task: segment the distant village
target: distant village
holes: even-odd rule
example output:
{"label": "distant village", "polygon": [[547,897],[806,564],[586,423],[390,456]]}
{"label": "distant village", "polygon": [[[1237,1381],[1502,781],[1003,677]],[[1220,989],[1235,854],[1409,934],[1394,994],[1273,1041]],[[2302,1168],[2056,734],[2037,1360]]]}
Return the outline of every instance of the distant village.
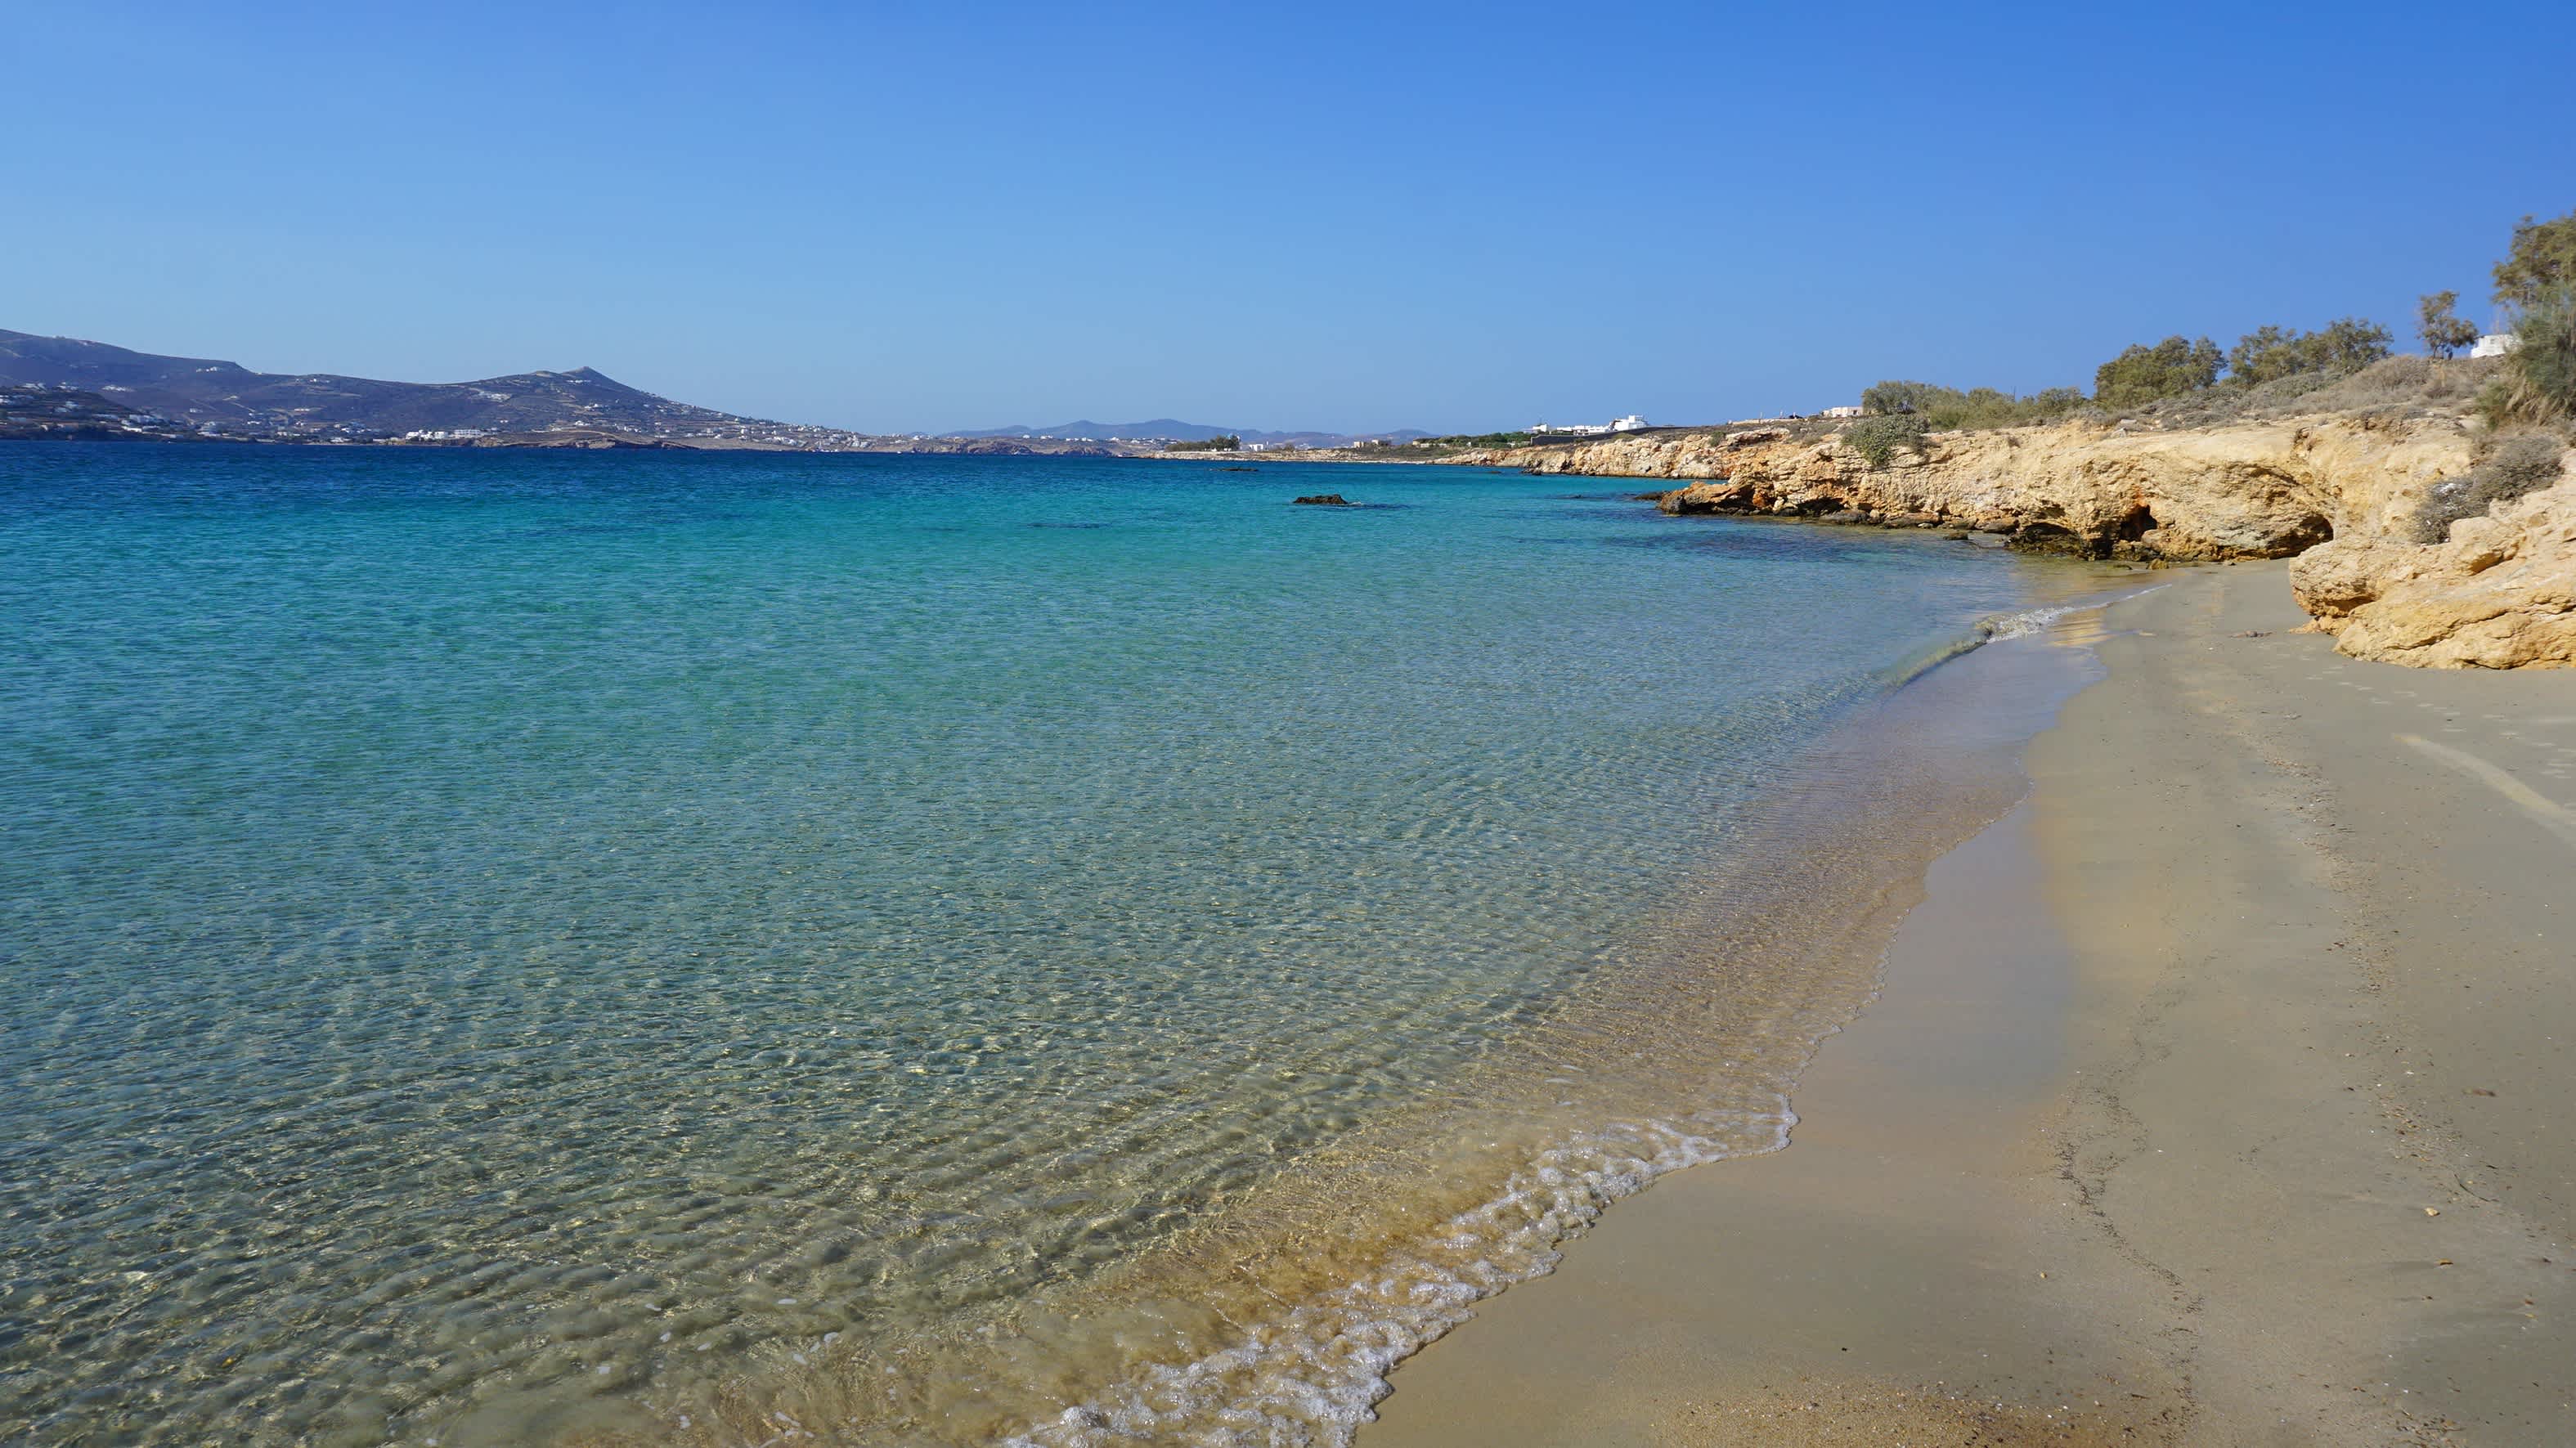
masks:
{"label": "distant village", "polygon": [[[1572,437],[1599,436],[1650,430],[1655,426],[1640,415],[1630,414],[1602,424],[1534,424],[1525,430],[1534,437]],[[1825,408],[1813,414],[1787,414],[1767,417],[1732,419],[1725,426],[1800,421],[1809,416],[1832,419],[1853,418],[1861,415],[1863,409],[1857,405],[1843,405]],[[1697,427],[1710,424],[1688,424]]]}
{"label": "distant village", "polygon": [[[1151,454],[1172,448],[1178,438],[1032,435],[1006,438],[963,438],[922,433],[872,434],[818,426],[737,419],[692,425],[662,425],[645,432],[600,423],[559,421],[523,431],[462,427],[386,431],[312,415],[316,409],[298,408],[216,419],[178,418],[125,405],[106,393],[126,390],[110,386],[93,391],[42,382],[0,384],[0,437],[100,440],[216,441],[441,447],[536,446],[673,446],[698,449],[833,452],[1118,452]],[[1438,438],[1375,436],[1324,444],[1281,441],[1244,443],[1242,453],[1365,453],[1437,448]],[[1584,438],[1654,430],[1643,415],[1628,414],[1603,423],[1533,424],[1524,430],[1533,439]],[[1846,405],[1824,408],[1810,416],[1838,419],[1860,416],[1861,407]],[[1732,420],[1729,426],[1801,420],[1793,415]]]}
{"label": "distant village", "polygon": [[[742,418],[652,399],[653,418],[576,416],[515,429],[480,427],[377,428],[326,415],[322,406],[250,407],[213,419],[191,406],[182,417],[129,404],[112,395],[134,390],[111,383],[89,390],[60,382],[0,383],[0,437],[96,440],[216,441],[430,447],[678,447],[695,449],[830,452],[964,452],[1156,455],[1182,447],[1203,453],[1206,445],[1168,437],[1120,436],[872,434],[843,429]],[[1340,437],[1320,434],[1235,445],[1241,453],[1365,456],[1433,449],[1458,442],[1408,434]],[[1524,430],[1533,439],[1587,438],[1652,430],[1657,426],[1637,413],[1598,423],[1535,423]],[[1813,415],[1828,418],[1858,417],[1858,406],[1836,406]],[[1780,417],[1739,419],[1730,425],[1798,420]],[[582,413],[601,410],[575,402]]]}

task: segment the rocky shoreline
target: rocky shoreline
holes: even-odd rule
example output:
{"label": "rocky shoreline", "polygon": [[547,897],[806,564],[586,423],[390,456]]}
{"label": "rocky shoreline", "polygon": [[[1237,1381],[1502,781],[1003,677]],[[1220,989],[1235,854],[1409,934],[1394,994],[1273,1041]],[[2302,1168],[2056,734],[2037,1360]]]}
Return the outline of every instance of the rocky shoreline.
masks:
{"label": "rocky shoreline", "polygon": [[1594,443],[1465,453],[1447,461],[1549,474],[1664,479],[1681,485],[1647,495],[1667,514],[1771,516],[1849,525],[1970,531],[2002,536],[2013,548],[2155,563],[2293,558],[2293,592],[2316,628],[2353,656],[2428,667],[2576,666],[2576,449],[2566,455],[2556,484],[2453,525],[2446,542],[2415,542],[2416,516],[2435,489],[2477,465],[2483,426],[2459,410],[2383,409],[2171,429],[2082,421],[2024,428],[1930,434],[1875,463],[1839,434],[1816,436],[1776,427],[1610,438]]}

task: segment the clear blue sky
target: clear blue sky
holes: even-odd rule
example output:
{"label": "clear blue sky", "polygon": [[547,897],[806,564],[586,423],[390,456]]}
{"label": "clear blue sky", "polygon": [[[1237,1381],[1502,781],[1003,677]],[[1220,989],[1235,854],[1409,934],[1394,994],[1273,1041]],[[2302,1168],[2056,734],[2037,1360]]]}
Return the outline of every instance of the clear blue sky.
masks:
{"label": "clear blue sky", "polygon": [[663,394],[741,412],[889,431],[1160,416],[1259,428],[1477,428],[1628,413],[1683,422],[1834,403],[1888,375],[2028,389],[2078,383],[2125,342],[2368,314],[2406,333],[2417,293],[2452,286],[2483,322],[2487,269],[2519,215],[2576,208],[2576,4],[2097,6],[1343,5],[119,5],[18,2],[0,20],[0,325],[289,370],[448,380],[583,363]]}

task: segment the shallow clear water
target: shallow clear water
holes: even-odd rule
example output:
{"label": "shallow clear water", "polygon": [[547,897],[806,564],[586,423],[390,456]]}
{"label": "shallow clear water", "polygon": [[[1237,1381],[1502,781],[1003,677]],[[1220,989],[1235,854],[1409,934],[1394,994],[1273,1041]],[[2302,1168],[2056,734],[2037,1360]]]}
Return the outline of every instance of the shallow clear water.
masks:
{"label": "shallow clear water", "polygon": [[[0,1093],[0,1437],[46,1441],[531,1441],[583,1428],[668,1431],[721,1380],[838,1350],[891,1375],[915,1345],[1010,1330],[1023,1388],[907,1382],[904,1407],[970,1437],[1031,1428],[1030,1404],[1087,1401],[1099,1375],[1206,1346],[1210,1323],[1159,1326],[1056,1351],[1030,1305],[1073,1302],[1200,1237],[1258,1238],[1304,1183],[1400,1158],[1372,1211],[1435,1223],[1513,1165],[1399,1142],[1406,1122],[1511,1119],[1534,1151],[1609,1129],[1608,1104],[1545,1076],[1562,1032],[1656,1049],[1652,1026],[1578,1027],[1592,984],[1669,952],[1687,901],[1749,850],[1748,820],[1826,731],[1975,619],[2068,591],[2047,567],[1918,535],[1660,517],[1618,487],[1448,469],[1338,469],[1066,460],[17,446],[0,449],[0,937]],[[1749,1092],[1744,1130],[1777,1134],[1776,1097]],[[1317,490],[1386,506],[1291,508]],[[1293,1312],[1314,1284],[1263,1291]]]}

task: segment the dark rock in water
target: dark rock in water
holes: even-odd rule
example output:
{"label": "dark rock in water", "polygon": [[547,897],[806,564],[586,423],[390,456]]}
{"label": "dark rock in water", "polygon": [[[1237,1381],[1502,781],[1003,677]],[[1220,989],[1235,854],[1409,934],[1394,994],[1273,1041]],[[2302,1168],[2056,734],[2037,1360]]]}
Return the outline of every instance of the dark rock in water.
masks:
{"label": "dark rock in water", "polygon": [[1929,528],[1937,525],[1939,521],[1938,515],[1922,512],[1882,514],[1879,520],[1883,526],[1894,528]]}
{"label": "dark rock in water", "polygon": [[1658,495],[1639,495],[1656,501],[1661,512],[1670,515],[1713,514],[1749,511],[1755,491],[1750,485],[1737,485],[1730,480],[1721,478],[1696,483]]}
{"label": "dark rock in water", "polygon": [[1872,523],[1876,521],[1870,514],[1854,510],[1844,510],[1823,514],[1815,518],[1816,522],[1832,525],[1851,525]]}
{"label": "dark rock in water", "polygon": [[1222,472],[1243,473],[1251,473],[1261,471],[1257,468],[1246,466],[1226,466],[1217,470]]}
{"label": "dark rock in water", "polygon": [[2007,546],[2018,552],[2092,557],[2108,555],[2108,548],[2064,525],[2052,521],[2026,520],[2008,535]]}
{"label": "dark rock in water", "polygon": [[1296,505],[1342,506],[1353,506],[1346,498],[1339,494],[1329,494],[1302,496],[1293,500]]}

